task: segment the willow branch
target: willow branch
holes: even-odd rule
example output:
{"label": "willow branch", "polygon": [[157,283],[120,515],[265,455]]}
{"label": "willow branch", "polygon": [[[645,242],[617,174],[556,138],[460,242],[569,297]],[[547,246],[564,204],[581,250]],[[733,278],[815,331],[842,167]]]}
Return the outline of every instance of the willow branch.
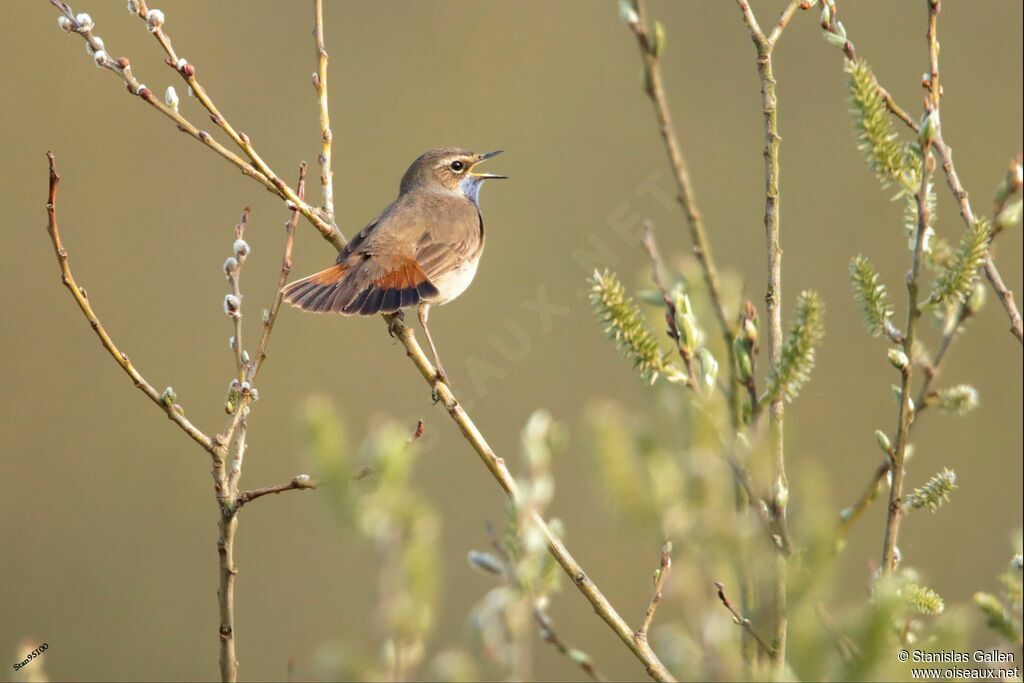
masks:
{"label": "willow branch", "polygon": [[[419,345],[411,329],[396,316],[385,316],[390,332],[404,347],[407,355],[445,408],[449,415],[501,488],[511,499],[516,500],[518,495],[517,486],[503,459],[497,456],[457,399],[448,385],[438,380],[436,370]],[[561,541],[539,515],[532,513],[529,519],[543,534],[549,551],[578,589],[587,599],[595,610],[643,665],[649,676],[658,681],[673,681],[673,677],[645,640],[639,639]]]}
{"label": "willow branch", "polygon": [[315,489],[318,484],[310,479],[309,475],[298,475],[287,483],[249,490],[239,493],[235,502],[235,510],[241,509],[245,505],[252,501],[267,495],[273,494],[277,494],[293,490],[302,490]]}
{"label": "willow branch", "polygon": [[68,253],[63,245],[58,224],[56,208],[57,189],[61,177],[55,169],[55,159],[52,152],[47,152],[49,164],[49,187],[47,203],[48,232],[54,247],[61,273],[63,283],[72,295],[83,314],[107,351],[117,363],[132,380],[135,386],[143,393],[192,439],[212,455],[217,451],[217,443],[186,419],[182,407],[175,403],[171,394],[158,392],[139,372],[126,354],[118,348],[94,312],[85,289],[77,284],[70,267]]}
{"label": "willow branch", "polygon": [[[232,339],[232,349],[235,355],[237,374],[241,380],[244,367],[243,355],[244,349],[242,330],[242,317],[240,309],[234,311],[231,315],[234,332]],[[235,267],[226,269],[226,276],[233,295],[239,306],[242,298],[240,280],[241,270],[245,262],[244,258],[239,258]],[[235,228],[235,240],[242,240],[247,226],[250,209],[245,206],[238,224]]]}
{"label": "willow branch", "polygon": [[[289,204],[293,214],[286,224],[286,237],[281,272],[279,277],[277,290],[272,304],[263,323],[263,331],[259,342],[255,361],[250,361],[242,371],[242,380],[239,385],[239,399],[232,407],[223,435],[218,435],[218,440],[225,444],[231,444],[239,429],[243,429],[244,422],[247,416],[249,407],[254,400],[253,384],[258,373],[266,359],[270,336],[272,332],[282,303],[284,286],[291,268],[291,255],[299,211],[294,204]],[[298,196],[304,196],[306,167],[304,162],[299,168]],[[230,476],[235,480],[241,475],[232,469]],[[228,504],[222,500],[222,505]]]}
{"label": "willow branch", "polygon": [[693,369],[692,355],[683,342],[679,329],[676,306],[672,299],[661,275],[660,268],[660,256],[654,238],[652,226],[649,221],[644,224],[643,246],[651,262],[652,280],[660,294],[666,311],[665,316],[668,336],[673,340],[687,374],[686,384],[695,392],[700,393],[701,389],[695,377]]}
{"label": "willow branch", "polygon": [[554,629],[551,620],[535,601],[532,610],[533,616],[540,628],[541,639],[554,647],[556,651],[572,660],[594,681],[602,681],[606,680],[596,668],[592,660],[580,651],[570,648],[560,637]]}
{"label": "willow branch", "polygon": [[[972,228],[977,220],[971,206],[967,192],[961,183],[952,160],[952,150],[944,141],[940,132],[936,135],[934,146],[949,187],[958,204],[960,214],[968,228]],[[988,250],[982,267],[985,275],[1011,322],[1010,331],[1020,342],[1024,344],[1024,323],[1012,292],[1005,284],[999,271]]]}
{"label": "willow branch", "polygon": [[[49,0],[68,21],[69,32],[79,34],[88,45],[97,65],[111,71],[125,83],[129,93],[138,97],[175,123],[179,130],[202,143],[234,166],[246,176],[255,180],[271,192],[286,200],[294,203],[305,218],[314,225],[325,239],[340,249],[344,242],[337,228],[324,221],[310,205],[298,200],[296,192],[274,174],[251,146],[242,144],[245,135],[233,131],[232,139],[250,158],[252,162],[246,161],[213,138],[208,132],[199,128],[178,112],[177,107],[161,101],[133,74],[129,59],[125,57],[114,59],[107,54],[103,42],[93,33],[92,26],[80,26],[71,7],[62,0]],[[213,104],[205,92],[199,98],[194,66],[178,58],[166,34],[157,26],[152,32],[168,55],[167,64],[178,72],[208,110]],[[135,0],[136,12],[144,21],[149,10],[142,0]],[[212,118],[221,128],[225,128],[226,122],[211,110]]]}
{"label": "willow branch", "polygon": [[[937,131],[932,143],[934,151],[940,162],[950,190],[958,204],[960,214],[969,230],[973,228],[977,220],[970,204],[968,193],[960,181],[952,159],[952,150],[942,137],[941,131]],[[985,275],[1011,322],[1011,332],[1020,342],[1024,344],[1024,324],[1012,291],[1006,286],[998,269],[993,260],[989,248],[982,266]],[[889,111],[915,133],[919,133],[919,124],[900,106],[886,89],[878,84],[877,90]],[[942,93],[938,85],[939,80],[937,55],[939,46],[936,41],[934,64],[937,70],[928,72],[924,84],[931,92],[934,108],[938,110]],[[829,21],[821,26],[827,31],[836,34],[835,6],[830,2],[831,9]],[[842,48],[847,59],[858,60],[856,51],[851,41],[846,40]],[[936,5],[936,12],[940,9],[940,5]]]}
{"label": "willow branch", "polygon": [[252,163],[271,183],[279,195],[297,207],[304,217],[320,231],[323,237],[339,248],[342,242],[338,229],[318,215],[315,209],[303,201],[296,192],[275,173],[258,153],[247,135],[236,129],[219,109],[196,76],[196,67],[179,56],[173,46],[171,39],[163,29],[163,21],[156,25],[151,19],[145,0],[136,0],[137,15],[147,23],[150,32],[161,46],[167,56],[165,62],[181,76],[194,95],[209,112],[211,120],[222,129],[235,144],[248,156]]}
{"label": "willow branch", "polygon": [[725,608],[732,614],[734,622],[746,631],[762,650],[774,658],[776,653],[771,646],[757,634],[753,627],[751,620],[743,615],[731,602],[725,594],[725,587],[722,582],[716,581],[714,585],[716,589],[718,598]]}
{"label": "willow branch", "polygon": [[654,618],[656,610],[663,596],[663,589],[671,571],[672,564],[671,555],[672,546],[671,542],[666,542],[662,549],[659,568],[655,573],[653,579],[654,591],[640,627],[635,634],[635,637],[646,641],[648,632]]}
{"label": "willow branch", "polygon": [[329,56],[326,50],[324,38],[323,0],[314,0],[315,25],[314,30],[317,58],[317,70],[312,80],[318,96],[319,114],[322,148],[319,158],[321,169],[321,181],[323,189],[323,202],[322,211],[324,219],[333,224],[335,220],[334,213],[334,204],[332,158],[332,148],[333,136],[329,115],[327,69]]}
{"label": "willow branch", "polygon": [[[891,574],[895,571],[898,560],[896,550],[900,523],[902,516],[902,495],[905,454],[913,413],[910,398],[913,363],[908,361],[901,370],[900,404],[896,437],[893,447],[892,472],[888,511],[884,537],[881,567],[883,573]],[[934,167],[931,144],[933,138],[928,135],[921,135],[922,172],[920,185],[915,196],[917,207],[917,220],[911,269],[907,277],[908,305],[905,339],[903,348],[907,358],[912,358],[918,323],[921,313],[918,298],[918,281],[922,257],[924,237],[930,218],[927,194]],[[938,63],[937,21],[938,7],[936,2],[929,0],[927,40],[929,48],[931,91],[926,102],[926,117],[935,117],[933,128],[937,128],[937,114],[934,110],[940,91]]]}
{"label": "willow branch", "polygon": [[[254,380],[267,357],[267,349],[271,335],[283,301],[283,291],[292,267],[292,254],[296,229],[300,212],[297,208],[293,208],[291,216],[284,226],[286,235],[276,293],[263,322],[263,331],[258,345],[253,373]],[[296,189],[297,195],[301,198],[305,198],[305,181],[307,166],[304,161],[300,166]]]}
{"label": "willow branch", "polygon": [[734,331],[726,310],[719,279],[703,217],[697,205],[696,194],[671,116],[660,66],[659,48],[647,30],[645,23],[645,10],[643,0],[632,0],[637,20],[629,22],[629,26],[637,40],[646,75],[646,92],[653,104],[659,128],[678,189],[677,199],[684,212],[693,245],[693,252],[699,263],[708,294],[729,359],[730,378],[728,396],[734,426],[738,426],[742,420],[739,406],[733,341]]}
{"label": "willow branch", "polygon": [[[788,3],[771,38],[764,34],[747,0],[737,0],[743,18],[749,29],[757,54],[756,64],[760,78],[765,139],[764,151],[765,171],[765,208],[764,221],[767,257],[767,289],[765,298],[768,323],[768,356],[774,367],[780,363],[783,343],[781,272],[782,252],[780,238],[779,150],[781,138],[778,132],[776,82],[773,72],[772,52],[777,38],[800,3],[794,0]],[[773,397],[769,407],[769,419],[775,483],[771,511],[775,528],[782,530],[787,528],[786,511],[788,491],[784,452],[784,397]],[[770,655],[778,670],[784,667],[788,626],[788,613],[786,601],[787,556],[780,552],[776,557],[773,591],[775,618],[773,646]]]}
{"label": "willow branch", "polygon": [[[921,414],[928,406],[927,398],[932,384],[948,352],[967,319],[975,313],[969,300],[960,306],[952,325],[944,332],[940,345],[933,359],[922,367],[924,378],[913,403],[915,407],[914,419],[909,426],[911,433]],[[891,470],[893,453],[889,452],[882,460],[870,478],[868,484],[853,505],[843,511],[837,529],[837,539],[841,541],[845,538],[850,528],[855,524],[870,505],[877,499],[881,485]],[[902,334],[898,343],[903,344]]]}

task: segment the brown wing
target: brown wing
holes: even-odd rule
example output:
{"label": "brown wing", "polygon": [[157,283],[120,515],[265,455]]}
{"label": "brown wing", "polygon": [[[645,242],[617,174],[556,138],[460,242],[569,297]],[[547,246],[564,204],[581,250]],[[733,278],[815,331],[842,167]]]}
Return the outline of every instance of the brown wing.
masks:
{"label": "brown wing", "polygon": [[395,312],[401,308],[438,297],[440,293],[432,281],[478,255],[483,246],[483,225],[475,206],[461,198],[430,193],[410,193],[400,197],[350,241],[339,256],[335,266],[288,285],[285,291],[285,299],[303,310],[358,315]]}
{"label": "brown wing", "polygon": [[462,224],[440,226],[425,230],[417,242],[414,258],[430,279],[435,280],[467,262],[478,258],[483,248],[484,240],[482,217],[474,210],[473,215],[461,217]]}
{"label": "brown wing", "polygon": [[289,284],[284,291],[284,299],[302,310],[320,313],[339,313],[349,315],[372,315],[378,313],[393,313],[403,307],[414,305],[421,300],[437,297],[439,293],[414,260],[403,258],[388,259],[371,257],[360,257],[360,262],[353,267],[347,264],[337,264],[325,270]]}

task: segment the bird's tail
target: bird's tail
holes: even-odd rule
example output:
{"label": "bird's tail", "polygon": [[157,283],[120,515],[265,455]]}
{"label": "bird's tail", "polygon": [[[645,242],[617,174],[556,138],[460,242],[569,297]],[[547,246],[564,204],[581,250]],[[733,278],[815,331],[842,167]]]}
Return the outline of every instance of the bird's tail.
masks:
{"label": "bird's tail", "polygon": [[417,304],[422,300],[438,296],[438,290],[426,277],[414,260],[404,260],[385,269],[370,261],[359,264],[352,268],[347,264],[337,264],[327,269],[296,281],[286,286],[284,290],[284,300],[305,311],[323,313],[340,313],[346,315],[373,315],[379,313],[393,313],[404,307]]}
{"label": "bird's tail", "polygon": [[343,289],[344,277],[348,267],[343,264],[337,264],[324,270],[291,283],[286,286],[283,291],[284,300],[305,311],[316,312],[341,312],[333,307]]}

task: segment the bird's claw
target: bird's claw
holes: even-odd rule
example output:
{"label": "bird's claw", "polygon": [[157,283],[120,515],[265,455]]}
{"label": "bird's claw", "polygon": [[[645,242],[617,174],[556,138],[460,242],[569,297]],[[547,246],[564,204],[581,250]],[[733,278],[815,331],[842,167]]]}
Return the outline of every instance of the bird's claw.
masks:
{"label": "bird's claw", "polygon": [[432,397],[434,405],[441,400],[441,397],[438,388],[439,384],[443,383],[450,388],[451,386],[449,379],[443,368],[438,365],[435,370],[433,382]]}
{"label": "bird's claw", "polygon": [[400,309],[392,314],[385,314],[389,325],[387,327],[389,336],[397,339],[398,335],[395,328],[397,322],[404,322],[404,312]]}

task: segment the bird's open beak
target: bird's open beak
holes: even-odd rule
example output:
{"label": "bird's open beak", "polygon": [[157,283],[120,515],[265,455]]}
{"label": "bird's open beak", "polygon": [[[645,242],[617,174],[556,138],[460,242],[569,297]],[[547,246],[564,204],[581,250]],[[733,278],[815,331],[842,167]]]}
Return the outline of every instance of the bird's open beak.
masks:
{"label": "bird's open beak", "polygon": [[478,173],[474,172],[475,167],[481,163],[503,152],[505,150],[497,150],[490,152],[481,154],[477,162],[473,164],[469,171],[470,175],[483,179],[507,179],[509,176],[487,173]]}

